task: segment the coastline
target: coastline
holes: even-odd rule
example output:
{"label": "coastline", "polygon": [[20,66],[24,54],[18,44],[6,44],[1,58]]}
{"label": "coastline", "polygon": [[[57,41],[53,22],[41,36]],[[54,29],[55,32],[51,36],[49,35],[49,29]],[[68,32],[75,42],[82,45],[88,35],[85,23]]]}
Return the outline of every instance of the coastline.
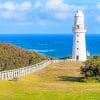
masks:
{"label": "coastline", "polygon": [[[4,42],[12,44],[28,50],[32,51],[36,50],[35,51],[41,54],[47,55],[57,58],[62,58],[68,56],[70,56],[72,53],[72,43],[73,35],[71,34],[0,34],[0,42]],[[100,35],[98,34],[86,34],[86,40],[87,46],[87,50],[90,52],[91,56],[100,55],[100,43],[99,45],[100,41]]]}

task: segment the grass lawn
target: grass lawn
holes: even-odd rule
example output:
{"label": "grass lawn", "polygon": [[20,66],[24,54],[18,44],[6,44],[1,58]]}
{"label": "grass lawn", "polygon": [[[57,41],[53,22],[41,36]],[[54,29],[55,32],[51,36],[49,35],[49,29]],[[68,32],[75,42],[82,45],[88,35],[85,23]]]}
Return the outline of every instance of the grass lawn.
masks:
{"label": "grass lawn", "polygon": [[30,75],[23,77],[22,77],[17,81],[0,81],[0,100],[100,100],[100,83],[96,82],[90,82],[86,83],[82,82],[78,82],[81,76],[80,73],[80,66],[83,64],[78,62],[77,63],[73,62],[74,63],[68,62],[64,62],[66,63],[62,63],[52,64],[45,68]]}

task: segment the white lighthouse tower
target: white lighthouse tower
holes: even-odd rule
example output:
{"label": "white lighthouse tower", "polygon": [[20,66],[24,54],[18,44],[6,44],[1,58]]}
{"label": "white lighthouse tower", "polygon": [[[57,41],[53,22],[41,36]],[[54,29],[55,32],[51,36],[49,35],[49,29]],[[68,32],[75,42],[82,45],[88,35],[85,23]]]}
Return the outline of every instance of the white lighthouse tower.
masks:
{"label": "white lighthouse tower", "polygon": [[82,11],[83,10],[78,10],[75,15],[75,20],[73,30],[74,34],[73,41],[73,47],[72,56],[72,60],[77,61],[86,61],[87,59],[86,50],[86,46],[85,37],[86,29],[84,21],[84,15]]}

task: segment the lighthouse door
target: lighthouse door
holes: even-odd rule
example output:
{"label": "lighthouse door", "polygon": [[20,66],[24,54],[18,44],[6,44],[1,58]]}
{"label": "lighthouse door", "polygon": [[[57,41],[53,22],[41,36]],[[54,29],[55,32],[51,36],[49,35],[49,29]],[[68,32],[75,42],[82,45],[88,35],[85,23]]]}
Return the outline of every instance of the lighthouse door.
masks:
{"label": "lighthouse door", "polygon": [[79,60],[79,56],[76,56],[76,60],[78,61]]}

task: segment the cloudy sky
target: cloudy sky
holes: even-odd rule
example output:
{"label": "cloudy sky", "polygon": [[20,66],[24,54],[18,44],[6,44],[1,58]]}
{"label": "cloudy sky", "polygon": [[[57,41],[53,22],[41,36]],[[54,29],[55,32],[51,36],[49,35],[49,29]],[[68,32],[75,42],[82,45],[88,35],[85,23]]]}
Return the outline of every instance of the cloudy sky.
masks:
{"label": "cloudy sky", "polygon": [[85,19],[88,31],[87,33],[90,34],[100,34],[100,0],[0,0],[0,34],[19,34],[24,33],[22,34],[31,33],[47,33],[49,34],[60,33],[58,34],[63,33],[65,34],[72,33],[72,28],[74,17],[75,12],[79,9],[81,9],[83,10],[85,15]]}

